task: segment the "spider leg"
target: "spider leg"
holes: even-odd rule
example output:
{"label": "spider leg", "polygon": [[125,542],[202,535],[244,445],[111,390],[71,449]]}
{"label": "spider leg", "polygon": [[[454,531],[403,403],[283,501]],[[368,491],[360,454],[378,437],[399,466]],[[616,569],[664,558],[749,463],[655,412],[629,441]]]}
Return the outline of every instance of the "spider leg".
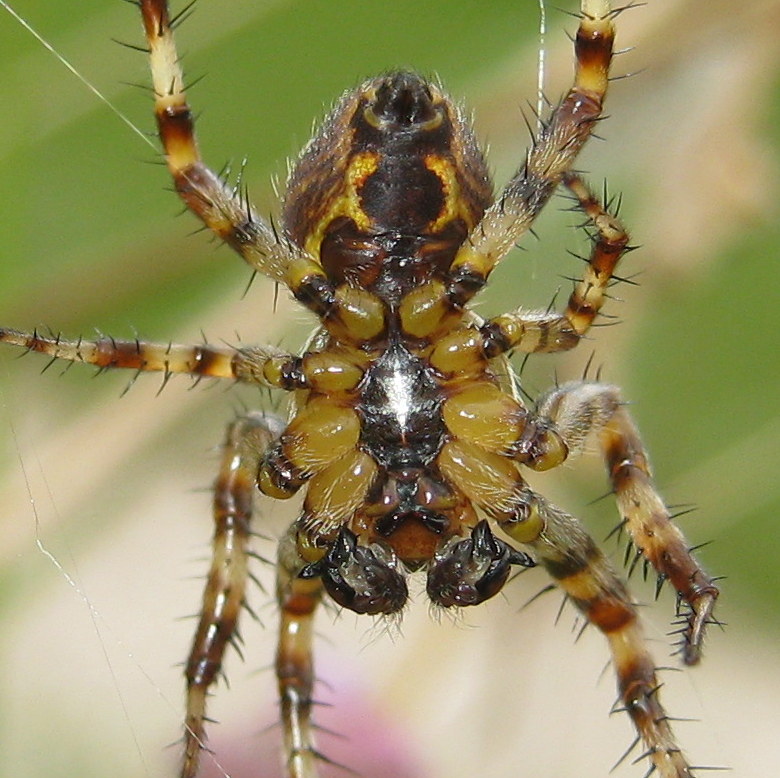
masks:
{"label": "spider leg", "polygon": [[240,609],[245,606],[246,583],[250,575],[248,569],[250,530],[255,483],[260,457],[280,432],[283,425],[279,420],[261,413],[252,413],[236,420],[229,427],[223,448],[220,469],[214,486],[213,509],[215,526],[211,566],[204,591],[199,621],[185,669],[187,688],[184,758],[181,771],[181,778],[194,778],[197,772],[201,750],[205,748],[206,699],[208,691],[220,672],[225,651],[229,643],[235,645],[238,639],[237,626]]}
{"label": "spider leg", "polygon": [[155,98],[155,114],[168,168],[178,193],[187,206],[217,235],[239,253],[250,266],[278,281],[284,281],[286,273],[294,259],[308,260],[303,253],[256,215],[244,191],[230,186],[203,163],[196,142],[192,112],[187,102],[181,69],[173,35],[173,27],[178,19],[171,19],[165,0],[139,0],[149,51]]}
{"label": "spider leg", "polygon": [[155,114],[168,168],[177,192],[188,208],[196,214],[208,228],[235,250],[254,269],[287,286],[298,300],[323,319],[329,318],[331,333],[335,333],[355,308],[363,315],[363,331],[369,326],[374,334],[384,326],[382,309],[371,295],[352,288],[336,290],[327,278],[322,265],[295,244],[286,233],[267,223],[257,215],[240,186],[231,187],[203,163],[197,145],[192,112],[188,104],[173,33],[177,19],[171,19],[166,0],[138,0],[148,44],[155,97]]}
{"label": "spider leg", "polygon": [[570,456],[583,450],[588,434],[596,432],[607,467],[619,509],[638,552],[653,565],[662,580],[669,579],[682,601],[691,608],[682,636],[682,657],[686,664],[696,664],[700,658],[706,625],[712,621],[712,612],[719,592],[712,578],[705,573],[692,554],[683,534],[672,521],[668,510],[652,481],[650,464],[636,428],[615,386],[575,381],[555,389],[540,399],[536,412],[539,416],[549,419],[567,446]]}
{"label": "spider leg", "polygon": [[125,368],[143,372],[162,372],[166,374],[188,374],[194,377],[227,378],[241,382],[288,390],[307,389],[320,390],[348,390],[357,385],[364,373],[358,361],[337,355],[324,356],[316,352],[297,357],[270,345],[239,347],[217,346],[210,344],[188,345],[170,343],[156,343],[137,339],[123,340],[107,337],[90,340],[81,338],[70,340],[57,335],[44,336],[36,332],[25,332],[0,327],[0,342],[22,347],[30,351],[46,354],[55,359],[94,365],[102,369]]}
{"label": "spider leg", "polygon": [[624,585],[596,544],[577,520],[527,489],[523,499],[525,509],[522,520],[498,522],[507,533],[534,549],[537,558],[588,620],[600,629],[608,640],[618,681],[620,698],[644,744],[647,755],[660,778],[690,778],[691,769],[677,744],[666,713],[659,699],[660,684],[655,673],[655,665],[646,647],[637,612]]}
{"label": "spider leg", "polygon": [[529,311],[520,309],[489,319],[479,328],[482,339],[481,347],[485,356],[492,358],[511,350],[517,350],[525,353],[554,352],[573,349],[588,330],[601,309],[606,296],[605,291],[609,285],[618,262],[628,248],[628,235],[618,219],[606,210],[578,175],[568,172],[563,175],[562,181],[572,193],[596,230],[593,246],[582,279],[577,282],[570,296],[564,313],[558,314],[548,311]]}
{"label": "spider leg", "polygon": [[317,772],[316,763],[325,758],[314,748],[311,719],[314,677],[312,644],[314,613],[322,598],[323,586],[322,577],[304,578],[298,576],[306,564],[300,552],[294,524],[280,543],[277,570],[277,600],[282,614],[275,664],[280,701],[286,763],[289,778],[316,778]]}
{"label": "spider leg", "polygon": [[574,84],[534,140],[524,164],[511,180],[497,200],[485,213],[455,257],[450,268],[450,300],[463,305],[484,286],[490,272],[528,230],[557,187],[564,179],[601,116],[608,83],[608,73],[612,56],[614,35],[613,13],[607,0],[582,0],[580,22],[575,41],[576,65]]}
{"label": "spider leg", "polygon": [[564,313],[518,309],[489,319],[476,328],[472,326],[452,331],[438,341],[430,357],[431,362],[442,374],[453,375],[457,371],[482,366],[484,359],[492,359],[514,349],[526,353],[557,352],[574,348],[589,328],[602,307],[608,287],[618,262],[628,248],[628,235],[618,219],[606,210],[578,175],[567,171],[562,177],[563,182],[570,190],[596,230],[596,235],[583,277],[576,285],[571,294]]}
{"label": "spider leg", "polygon": [[563,182],[576,198],[580,206],[596,230],[596,234],[589,259],[582,278],[576,285],[570,296],[564,315],[579,335],[583,335],[589,329],[602,306],[605,298],[605,293],[619,260],[628,249],[629,236],[619,220],[602,205],[578,175],[568,172],[563,177]]}

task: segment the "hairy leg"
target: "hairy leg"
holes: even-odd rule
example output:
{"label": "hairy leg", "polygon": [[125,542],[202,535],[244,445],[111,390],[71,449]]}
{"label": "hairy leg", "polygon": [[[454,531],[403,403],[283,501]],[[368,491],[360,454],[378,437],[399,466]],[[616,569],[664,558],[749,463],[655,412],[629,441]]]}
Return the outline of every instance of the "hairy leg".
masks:
{"label": "hairy leg", "polygon": [[718,594],[717,587],[695,559],[682,533],[673,522],[668,508],[654,485],[647,455],[635,426],[616,387],[599,383],[576,382],[563,385],[540,399],[536,411],[539,416],[550,420],[568,448],[570,456],[582,451],[589,436],[594,433],[602,451],[621,515],[627,530],[638,551],[657,571],[661,581],[669,580],[682,600],[690,609],[682,636],[682,657],[685,664],[695,664],[700,658],[706,625],[712,621],[712,613]]}
{"label": "hairy leg", "polygon": [[204,591],[199,621],[185,669],[187,688],[184,759],[181,772],[182,778],[193,778],[197,773],[201,750],[205,747],[206,699],[210,688],[219,675],[227,645],[236,645],[239,613],[246,606],[245,593],[250,574],[248,568],[255,483],[260,456],[279,433],[282,426],[278,420],[260,413],[254,413],[238,419],[230,425],[223,448],[220,469],[214,488],[213,508],[215,525],[211,566]]}

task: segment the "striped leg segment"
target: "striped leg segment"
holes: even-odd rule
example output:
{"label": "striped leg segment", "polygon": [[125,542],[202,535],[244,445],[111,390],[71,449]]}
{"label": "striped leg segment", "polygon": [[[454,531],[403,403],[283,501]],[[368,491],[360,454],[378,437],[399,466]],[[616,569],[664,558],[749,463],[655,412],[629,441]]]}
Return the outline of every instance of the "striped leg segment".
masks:
{"label": "striped leg segment", "polygon": [[172,31],[178,19],[171,18],[165,0],[139,0],[149,51],[155,98],[155,113],[168,167],[178,193],[187,206],[216,234],[240,254],[251,267],[281,282],[292,260],[301,256],[300,252],[256,215],[244,192],[229,185],[203,163],[196,142],[193,116],[186,97],[181,69]]}
{"label": "striped leg segment", "polygon": [[574,84],[535,139],[524,164],[497,200],[486,212],[454,259],[450,272],[452,298],[463,304],[480,289],[495,266],[513,247],[526,232],[571,167],[601,116],[608,83],[608,74],[612,56],[614,36],[613,13],[607,0],[583,0],[579,27],[575,38],[576,66]]}
{"label": "striped leg segment", "polygon": [[295,531],[292,527],[280,543],[277,573],[277,597],[281,614],[280,632],[275,665],[279,691],[286,763],[289,778],[317,778],[317,761],[328,761],[314,748],[311,717],[314,676],[312,643],[314,614],[322,596],[322,579],[297,577],[305,563],[298,551]]}
{"label": "striped leg segment", "polygon": [[628,234],[616,217],[609,213],[592,193],[580,177],[568,172],[563,178],[564,183],[574,196],[596,231],[591,254],[582,279],[577,283],[569,299],[564,315],[578,335],[583,335],[590,327],[601,309],[606,296],[606,290],[609,285],[618,262],[628,248]]}
{"label": "striped leg segment", "polygon": [[[538,526],[536,537],[524,541],[533,548],[538,558],[588,620],[603,632],[609,643],[617,676],[619,694],[623,709],[629,714],[644,745],[647,756],[660,778],[691,778],[691,769],[677,744],[658,694],[660,685],[656,676],[654,663],[646,648],[636,610],[623,584],[599,549],[577,520],[538,496],[527,492],[527,517],[524,523]],[[511,534],[523,534],[523,530],[508,523],[504,528]]]}
{"label": "striped leg segment", "polygon": [[214,488],[213,506],[215,526],[211,567],[204,591],[199,623],[185,668],[187,691],[184,758],[181,773],[181,778],[194,778],[197,773],[201,750],[205,748],[206,699],[208,691],[220,672],[226,647],[238,641],[237,624],[240,610],[245,606],[245,589],[250,575],[248,571],[250,524],[258,463],[263,452],[279,433],[282,425],[279,421],[258,412],[239,419],[230,425],[223,449],[220,470]]}
{"label": "striped leg segment", "polygon": [[562,351],[574,348],[589,329],[600,311],[606,298],[606,291],[611,282],[618,262],[628,249],[629,236],[619,221],[599,202],[579,176],[566,172],[562,181],[575,197],[596,233],[583,277],[576,283],[564,312],[560,314],[543,311],[516,310],[490,319],[480,329],[484,340],[483,349],[489,358],[514,349],[525,353]]}
{"label": "striped leg segment", "polygon": [[580,337],[566,317],[562,314],[545,311],[531,311],[519,309],[489,319],[479,328],[483,340],[480,346],[489,359],[514,349],[524,353],[551,353],[573,349],[579,343]]}
{"label": "striped leg segment", "polygon": [[81,338],[69,340],[58,335],[44,336],[36,332],[24,332],[0,327],[0,342],[22,347],[29,351],[49,355],[52,359],[90,364],[102,369],[124,368],[142,372],[161,372],[168,376],[172,374],[186,374],[196,377],[226,378],[241,382],[288,390],[303,389],[321,390],[325,387],[353,388],[364,375],[359,363],[338,356],[330,357],[328,363],[320,353],[298,357],[268,345],[236,348],[209,344],[189,345],[170,343],[156,343],[138,339],[120,340],[110,337],[88,340]]}
{"label": "striped leg segment", "polygon": [[652,564],[659,574],[659,582],[669,580],[683,602],[690,606],[681,633],[681,654],[685,664],[692,665],[700,660],[706,626],[714,621],[713,611],[719,592],[712,578],[705,573],[690,552],[690,547],[682,533],[671,521],[669,511],[653,485],[648,459],[635,425],[622,405],[612,417],[600,436],[611,480],[621,514],[626,518],[629,531],[639,553]]}
{"label": "striped leg segment", "polygon": [[719,592],[712,578],[705,573],[692,554],[683,534],[672,521],[669,511],[653,483],[648,458],[636,428],[621,399],[617,387],[593,383],[577,382],[561,386],[539,400],[537,414],[549,419],[568,447],[570,455],[581,452],[590,433],[597,433],[621,515],[639,555],[652,564],[658,573],[660,583],[669,579],[683,602],[690,608],[682,634],[682,657],[685,664],[696,664],[700,659],[706,625],[713,620],[712,612]]}

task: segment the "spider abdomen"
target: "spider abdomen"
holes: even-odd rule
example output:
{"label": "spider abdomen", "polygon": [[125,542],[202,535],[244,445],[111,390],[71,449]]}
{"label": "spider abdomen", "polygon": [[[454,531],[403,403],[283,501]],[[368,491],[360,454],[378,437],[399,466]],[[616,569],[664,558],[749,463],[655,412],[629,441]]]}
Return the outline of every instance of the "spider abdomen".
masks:
{"label": "spider abdomen", "polygon": [[347,280],[369,289],[380,275],[380,266],[391,257],[402,261],[421,253],[442,272],[448,267],[458,248],[493,200],[492,186],[483,157],[470,127],[452,101],[439,88],[414,73],[399,71],[372,79],[344,95],[299,158],[289,179],[282,218],[284,229],[295,243],[320,261],[334,284]]}

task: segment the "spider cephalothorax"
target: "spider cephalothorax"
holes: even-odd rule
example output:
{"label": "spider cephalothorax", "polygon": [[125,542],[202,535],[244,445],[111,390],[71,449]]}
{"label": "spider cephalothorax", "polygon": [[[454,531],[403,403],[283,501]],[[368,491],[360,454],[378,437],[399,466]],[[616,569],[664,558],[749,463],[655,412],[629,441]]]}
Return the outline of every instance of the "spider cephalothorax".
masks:
{"label": "spider cephalothorax", "polygon": [[[578,521],[529,488],[524,470],[547,470],[580,453],[590,436],[599,444],[623,521],[638,551],[676,591],[685,608],[684,662],[696,663],[718,590],[696,562],[653,484],[641,441],[616,387],[586,380],[556,386],[528,409],[514,390],[505,354],[574,349],[599,313],[617,263],[628,248],[628,235],[572,168],[602,111],[613,47],[615,15],[607,0],[584,0],[575,45],[577,63],[573,86],[541,128],[519,171],[495,200],[485,163],[466,120],[439,87],[408,71],[386,73],[345,94],[303,152],[289,179],[279,229],[260,220],[242,192],[224,182],[199,157],[165,0],[139,1],[150,52],[159,132],[176,189],[188,207],[255,269],[287,287],[295,298],[319,318],[319,328],[301,356],[270,347],[187,346],[108,340],[72,341],[1,329],[0,340],[65,359],[109,366],[227,378],[294,393],[291,417],[286,425],[265,414],[247,414],[230,425],[214,496],[215,547],[198,627],[186,667],[187,705],[183,778],[195,777],[205,736],[206,701],[245,602],[254,489],[281,500],[304,490],[303,511],[279,543],[277,593],[281,621],[276,663],[288,774],[294,778],[314,778],[319,757],[312,738],[312,616],[324,595],[356,613],[395,614],[408,602],[407,576],[419,572],[427,576],[426,592],[433,603],[446,608],[480,604],[500,591],[514,566],[541,565],[610,643],[621,698],[661,778],[687,778],[691,775],[658,698],[655,667],[644,645],[635,607],[621,580]],[[526,232],[558,186],[569,190],[593,227],[591,255],[562,312],[515,310],[482,321],[468,307],[497,264]]]}

